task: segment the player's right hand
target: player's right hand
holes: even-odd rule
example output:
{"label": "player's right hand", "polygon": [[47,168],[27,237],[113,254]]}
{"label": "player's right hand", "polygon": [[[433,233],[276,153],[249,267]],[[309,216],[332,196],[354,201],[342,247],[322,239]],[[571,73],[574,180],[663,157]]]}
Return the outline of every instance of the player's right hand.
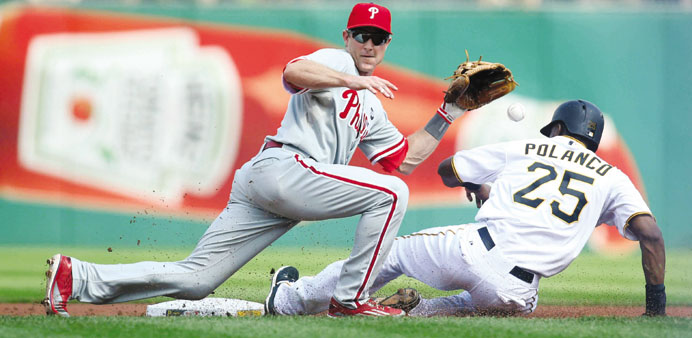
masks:
{"label": "player's right hand", "polygon": [[466,188],[466,196],[469,201],[473,202],[475,195],[475,199],[477,208],[480,208],[484,202],[488,199],[491,188],[488,184],[483,184],[477,189],[472,189]]}
{"label": "player's right hand", "polygon": [[399,90],[396,86],[387,80],[380,78],[376,76],[351,76],[347,78],[347,82],[346,87],[357,90],[366,89],[370,91],[374,94],[381,93],[385,98],[393,99],[394,97],[393,91]]}

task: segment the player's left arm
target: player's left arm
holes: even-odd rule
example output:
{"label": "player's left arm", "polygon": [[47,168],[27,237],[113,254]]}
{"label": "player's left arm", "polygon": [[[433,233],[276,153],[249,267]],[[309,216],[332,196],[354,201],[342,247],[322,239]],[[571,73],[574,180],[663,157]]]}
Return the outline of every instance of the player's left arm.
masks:
{"label": "player's left arm", "polygon": [[628,229],[638,237],[642,254],[642,266],[646,283],[646,310],[645,315],[652,316],[665,315],[666,301],[666,296],[664,283],[665,271],[665,252],[664,241],[660,230],[654,217],[649,214],[635,215],[630,221]]}
{"label": "player's left arm", "polygon": [[409,149],[404,160],[397,169],[400,172],[406,175],[411,174],[415,168],[432,154],[440,142],[422,128],[407,137]]}
{"label": "player's left arm", "polygon": [[438,109],[436,113],[425,126],[407,137],[408,143],[408,150],[403,161],[397,168],[398,171],[406,175],[411,174],[416,167],[428,158],[436,148],[452,122],[457,118],[463,115],[466,110],[462,109],[451,103],[443,103]]}

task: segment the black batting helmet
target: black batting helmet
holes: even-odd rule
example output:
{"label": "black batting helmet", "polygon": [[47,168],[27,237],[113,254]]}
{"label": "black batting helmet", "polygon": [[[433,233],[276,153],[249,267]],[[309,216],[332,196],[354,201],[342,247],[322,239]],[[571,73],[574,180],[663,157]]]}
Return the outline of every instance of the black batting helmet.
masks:
{"label": "black batting helmet", "polygon": [[604,127],[604,119],[601,110],[593,104],[584,100],[572,100],[561,104],[555,111],[551,122],[542,128],[540,131],[544,136],[550,136],[550,132],[553,125],[558,122],[563,122],[567,130],[571,134],[581,136],[586,143],[587,148],[595,152],[599,145]]}

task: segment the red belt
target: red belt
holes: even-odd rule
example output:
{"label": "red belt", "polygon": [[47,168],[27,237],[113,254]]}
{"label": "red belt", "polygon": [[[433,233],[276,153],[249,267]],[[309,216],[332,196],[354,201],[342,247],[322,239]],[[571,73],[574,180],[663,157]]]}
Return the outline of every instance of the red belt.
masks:
{"label": "red belt", "polygon": [[285,144],[271,140],[270,140],[266,142],[263,147],[262,150],[265,150],[271,148],[281,148]]}

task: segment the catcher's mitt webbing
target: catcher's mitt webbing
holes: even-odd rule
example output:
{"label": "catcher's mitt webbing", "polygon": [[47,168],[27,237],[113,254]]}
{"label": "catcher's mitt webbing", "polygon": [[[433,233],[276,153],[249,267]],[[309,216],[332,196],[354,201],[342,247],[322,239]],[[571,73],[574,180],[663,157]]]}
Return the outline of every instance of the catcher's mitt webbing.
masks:
{"label": "catcher's mitt webbing", "polygon": [[450,103],[454,103],[461,108],[470,110],[479,108],[486,104],[511,92],[518,84],[514,81],[513,76],[510,70],[502,64],[482,61],[482,55],[478,61],[470,62],[468,51],[466,51],[466,62],[460,64],[452,75],[448,79],[453,79],[445,93],[444,101]]}

